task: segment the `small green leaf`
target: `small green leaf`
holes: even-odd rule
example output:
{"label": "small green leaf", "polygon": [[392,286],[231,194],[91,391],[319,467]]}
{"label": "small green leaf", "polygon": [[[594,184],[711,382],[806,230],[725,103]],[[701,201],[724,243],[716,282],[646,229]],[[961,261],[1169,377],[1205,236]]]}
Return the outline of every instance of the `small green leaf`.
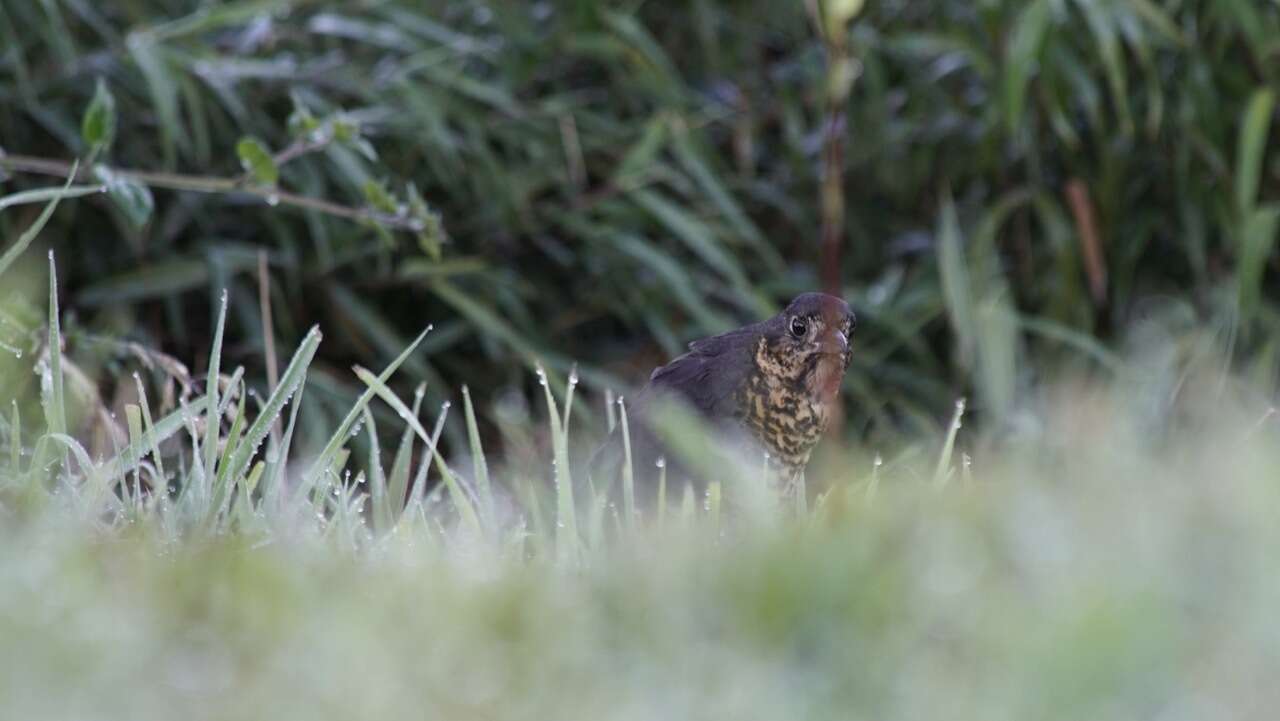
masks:
{"label": "small green leaf", "polygon": [[372,180],[364,182],[363,191],[366,201],[374,208],[380,212],[391,214],[396,214],[399,209],[396,199],[386,189],[382,183]]}
{"label": "small green leaf", "polygon": [[250,137],[244,137],[237,143],[236,150],[242,166],[253,178],[255,183],[262,186],[273,186],[277,183],[279,176],[279,171],[274,159],[264,144],[256,138]]}
{"label": "small green leaf", "polygon": [[442,253],[442,246],[447,238],[440,215],[429,207],[413,183],[409,183],[406,190],[407,200],[411,217],[422,225],[418,232],[417,237],[420,247],[427,256],[436,261],[440,260]]}
{"label": "small green leaf", "polygon": [[82,136],[85,142],[95,153],[107,150],[114,139],[117,125],[116,101],[104,82],[99,77],[94,95],[83,117],[82,124]]}
{"label": "small green leaf", "polygon": [[330,122],[333,130],[333,136],[336,141],[342,143],[349,143],[353,142],[360,137],[360,127],[358,123],[345,117],[340,116],[332,118]]}
{"label": "small green leaf", "polygon": [[295,106],[287,121],[288,129],[293,138],[302,139],[309,135],[320,127],[320,121],[306,108],[295,100]]}
{"label": "small green leaf", "polygon": [[134,229],[140,229],[146,225],[154,210],[154,199],[148,187],[126,177],[115,174],[107,166],[99,165],[94,168],[94,176],[104,184],[112,201],[123,214]]}

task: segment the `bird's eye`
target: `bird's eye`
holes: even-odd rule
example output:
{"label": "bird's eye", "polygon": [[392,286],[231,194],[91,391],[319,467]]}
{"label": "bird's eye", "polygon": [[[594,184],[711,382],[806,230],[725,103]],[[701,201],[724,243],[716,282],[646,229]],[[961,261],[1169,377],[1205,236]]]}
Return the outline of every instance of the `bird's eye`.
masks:
{"label": "bird's eye", "polygon": [[804,337],[806,334],[808,329],[806,321],[802,318],[796,317],[791,320],[790,330],[793,336],[800,338]]}

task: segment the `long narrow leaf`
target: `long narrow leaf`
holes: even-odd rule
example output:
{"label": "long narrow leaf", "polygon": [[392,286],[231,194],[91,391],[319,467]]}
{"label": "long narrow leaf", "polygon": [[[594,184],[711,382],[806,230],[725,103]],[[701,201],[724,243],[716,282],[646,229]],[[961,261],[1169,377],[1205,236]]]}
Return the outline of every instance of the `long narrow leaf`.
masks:
{"label": "long narrow leaf", "polygon": [[228,471],[230,477],[234,478],[243,473],[262,442],[266,437],[276,419],[283,410],[284,406],[305,381],[307,371],[320,343],[322,336],[317,326],[312,328],[304,338],[281,378],[279,384],[269,397],[261,412],[246,432],[245,437],[230,460]]}
{"label": "long narrow leaf", "polygon": [[[324,472],[340,449],[344,445],[363,409],[374,396],[375,391],[371,386],[360,396],[339,427],[331,437],[319,456],[313,462],[306,473],[306,478],[314,484],[318,474]],[[377,376],[378,380],[385,383],[390,377],[411,354],[433,328],[429,325],[412,343]]]}
{"label": "long narrow leaf", "polygon": [[[62,188],[62,193],[53,195],[34,223],[21,234],[16,242],[8,248],[0,258],[0,274],[4,273],[8,268],[26,249],[42,230],[55,211],[60,201],[73,182],[78,170],[78,163],[73,163],[72,168],[66,181]],[[8,196],[9,200],[15,196]]]}

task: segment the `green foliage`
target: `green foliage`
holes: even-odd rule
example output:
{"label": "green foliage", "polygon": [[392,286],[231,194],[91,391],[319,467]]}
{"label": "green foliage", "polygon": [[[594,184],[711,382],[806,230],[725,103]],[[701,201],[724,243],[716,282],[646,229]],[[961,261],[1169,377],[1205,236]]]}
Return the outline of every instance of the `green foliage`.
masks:
{"label": "green foliage", "polygon": [[244,169],[258,186],[275,187],[279,177],[279,170],[274,159],[261,141],[251,137],[244,137],[236,145],[236,152]]}
{"label": "green foliage", "polygon": [[[182,357],[202,354],[221,288],[236,298],[257,296],[256,248],[268,250],[272,324],[246,309],[226,321],[247,342],[227,351],[252,387],[262,388],[266,327],[287,347],[318,323],[329,339],[316,356],[329,400],[299,422],[307,443],[363,391],[358,384],[333,381],[352,363],[381,367],[429,320],[440,326],[402,382],[425,383],[431,406],[467,383],[487,435],[493,400],[514,388],[530,395],[526,374],[540,361],[557,391],[575,359],[587,387],[627,386],[692,339],[761,317],[794,293],[818,286],[823,213],[840,206],[846,220],[839,277],[862,322],[847,388],[849,429],[865,438],[942,430],[955,397],[968,396],[975,419],[1007,426],[1045,368],[1066,366],[1109,375],[1108,354],[1152,313],[1228,329],[1233,361],[1257,377],[1272,377],[1279,323],[1273,280],[1280,160],[1272,135],[1280,7],[1270,4],[1082,0],[968,3],[711,1],[610,6],[569,0],[522,4],[382,2],[336,6],[280,0],[206,4],[153,0],[104,6],[0,0],[0,127],[9,197],[41,183],[14,156],[61,159],[99,150],[93,173],[109,192],[59,213],[45,234],[61,253],[73,356],[86,335],[120,336]],[[844,115],[841,205],[823,202],[821,170],[833,97]],[[6,213],[0,226],[12,238],[19,215]],[[454,446],[469,444],[461,429],[447,431]]]}
{"label": "green foliage", "polygon": [[103,186],[116,207],[125,218],[129,226],[135,230],[142,230],[150,219],[154,211],[155,202],[151,191],[147,186],[129,178],[117,175],[106,165],[94,165],[94,176]]}
{"label": "green foliage", "polygon": [[99,78],[93,98],[85,112],[81,128],[82,139],[91,150],[92,154],[96,155],[109,149],[114,140],[117,124],[117,115],[115,99],[103,80]]}

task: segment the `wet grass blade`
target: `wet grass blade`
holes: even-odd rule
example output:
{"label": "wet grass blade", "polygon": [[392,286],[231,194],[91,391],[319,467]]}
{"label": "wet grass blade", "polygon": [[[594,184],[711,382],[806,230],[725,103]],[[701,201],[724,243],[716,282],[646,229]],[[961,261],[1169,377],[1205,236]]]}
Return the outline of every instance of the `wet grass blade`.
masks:
{"label": "wet grass blade", "polygon": [[112,477],[119,477],[133,471],[138,461],[149,447],[157,452],[159,444],[172,436],[184,427],[193,414],[190,407],[202,405],[206,400],[204,396],[200,396],[190,403],[170,413],[152,426],[138,443],[131,443],[103,466],[105,473]]}
{"label": "wet grass blade", "polygon": [[372,532],[377,536],[383,534],[390,528],[391,514],[387,500],[385,471],[382,464],[381,451],[376,422],[367,405],[362,412],[364,428],[369,447],[366,467],[370,489],[371,517]]}
{"label": "wet grass blade", "polygon": [[318,327],[312,328],[304,338],[281,377],[279,385],[272,393],[254,421],[246,432],[245,437],[231,457],[228,469],[229,477],[236,478],[246,470],[251,460],[285,406],[304,383],[308,369],[321,341],[322,337]]}
{"label": "wet grass blade", "polygon": [[49,251],[49,288],[47,345],[48,357],[47,381],[41,385],[47,385],[45,402],[46,424],[50,434],[67,434],[67,424],[64,393],[64,379],[62,369],[62,340],[58,299],[57,270],[53,251]]}
{"label": "wet grass blade", "polygon": [[[443,457],[439,452],[435,441],[425,431],[409,409],[385,384],[383,379],[362,368],[356,368],[357,375],[379,398],[388,403],[407,424],[411,426],[428,445],[428,450],[442,475],[451,499],[466,527],[478,537],[484,527],[472,501],[461,481],[448,466]],[[446,402],[442,410],[447,411],[450,405]]]}
{"label": "wet grass blade", "polygon": [[962,424],[962,420],[965,410],[966,403],[965,398],[956,400],[954,413],[942,446],[933,476],[933,485],[937,488],[941,488],[946,485],[950,477],[952,469],[952,460],[957,436]]}
{"label": "wet grass blade", "polygon": [[204,467],[211,478],[215,472],[215,467],[221,422],[219,411],[219,390],[220,364],[228,300],[227,290],[223,289],[220,298],[213,342],[210,350],[206,385],[207,408],[205,422],[205,437],[203,442],[204,458]]}
{"label": "wet grass blade", "polygon": [[634,470],[629,422],[624,399],[619,396],[618,407],[623,446],[623,460],[622,477],[625,526],[630,530],[635,528],[637,521],[637,512],[635,492]]}
{"label": "wet grass blade", "polygon": [[495,521],[495,509],[487,462],[482,445],[469,388],[464,385],[462,390],[468,438],[473,462],[473,471],[479,497],[481,516],[486,528],[493,528]]}
{"label": "wet grass blade", "polygon": [[165,472],[162,455],[159,446],[160,439],[157,437],[145,389],[140,376],[135,372],[134,378],[139,400],[139,405],[142,418],[144,435],[131,440],[130,447],[138,447],[140,455],[150,451],[152,455],[162,493],[167,496],[167,476]]}
{"label": "wet grass blade", "polygon": [[[319,478],[318,474],[323,473],[348,439],[357,419],[361,416],[363,409],[375,395],[374,387],[369,387],[359,397],[335,432],[331,436],[320,454],[313,462],[305,474],[310,483],[315,483]],[[429,325],[414,341],[376,377],[383,384],[403,364],[431,330]]]}
{"label": "wet grass blade", "polygon": [[21,476],[22,438],[21,417],[17,400],[13,399],[12,404],[10,430],[10,478]]}
{"label": "wet grass blade", "polygon": [[[411,426],[406,423],[399,442],[388,479],[388,502],[393,512],[392,517],[398,519],[407,500],[410,476],[413,444],[416,434]],[[415,419],[419,417],[422,403],[425,396],[425,384],[419,384],[415,391],[411,414]]]}
{"label": "wet grass blade", "polygon": [[565,427],[558,406],[552,393],[543,368],[538,365],[537,374],[544,393],[553,448],[553,473],[556,495],[556,540],[557,556],[562,562],[577,563],[580,551],[580,539],[577,520],[577,509],[569,466]]}

